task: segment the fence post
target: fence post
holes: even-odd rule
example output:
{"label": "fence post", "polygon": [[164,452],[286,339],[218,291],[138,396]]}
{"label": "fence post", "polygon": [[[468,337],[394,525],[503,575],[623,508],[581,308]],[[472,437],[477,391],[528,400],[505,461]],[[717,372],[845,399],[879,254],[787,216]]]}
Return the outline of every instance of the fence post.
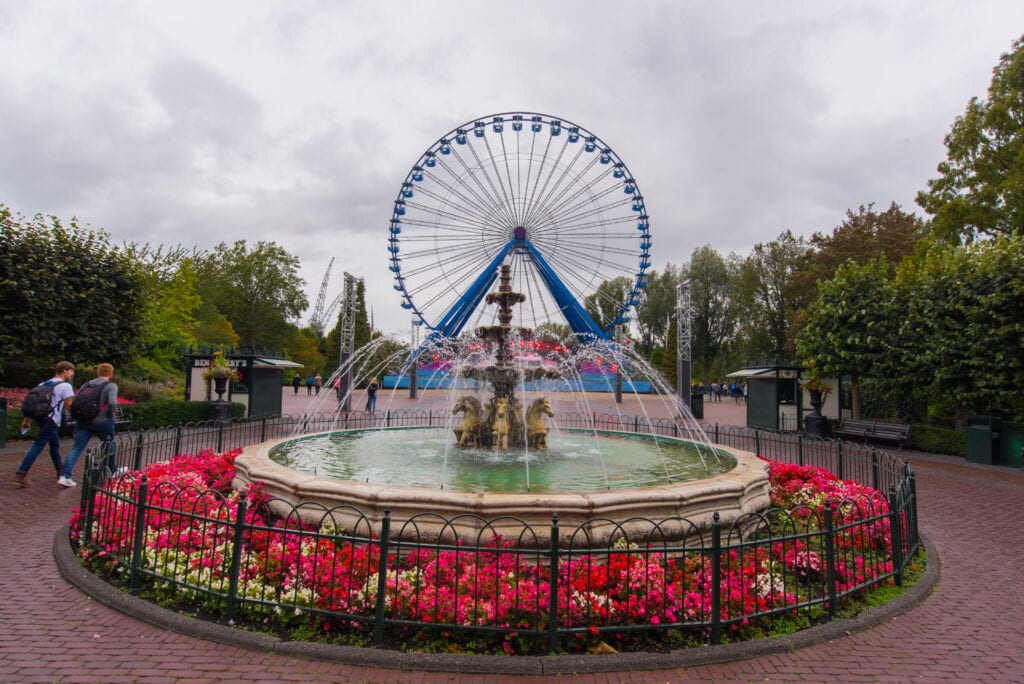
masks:
{"label": "fence post", "polygon": [[97,470],[94,457],[94,451],[91,447],[86,453],[86,466],[83,476],[82,499],[82,507],[84,511],[82,532],[83,542],[87,544],[91,541],[92,526],[95,508],[95,495],[97,476]]}
{"label": "fence post", "polygon": [[908,533],[912,535],[912,544],[908,542],[908,547],[912,547],[916,549],[919,543],[919,538],[917,511],[916,477],[909,463],[904,462],[905,478],[909,483],[909,495],[908,514],[912,521],[908,525]]}
{"label": "fence post", "polygon": [[142,455],[144,439],[144,433],[141,431],[137,433],[136,440],[133,470],[141,470],[142,466]]}
{"label": "fence post", "polygon": [[715,434],[714,441],[717,445],[718,444],[720,443],[719,434],[719,424],[716,422],[714,426],[714,436]]}
{"label": "fence post", "polygon": [[267,418],[265,415],[261,420],[260,442],[266,441],[266,432]]}
{"label": "fence post", "polygon": [[175,432],[175,441],[173,453],[172,452],[171,456],[181,455],[181,443],[183,427],[180,425],[178,425]]}
{"label": "fence post", "polygon": [[803,437],[802,433],[798,433],[797,436],[798,465],[803,466],[804,464],[804,448]]}
{"label": "fence post", "polygon": [[712,536],[712,556],[711,560],[712,568],[712,599],[711,642],[719,645],[721,634],[721,545],[721,527],[719,511],[713,514],[713,519],[711,532]]}
{"label": "fence post", "polygon": [[549,594],[548,643],[548,653],[556,653],[558,642],[558,600],[559,578],[560,571],[559,566],[559,537],[558,514],[553,512],[550,533],[550,557],[549,580]]}
{"label": "fence post", "polygon": [[880,485],[879,462],[876,448],[872,447],[871,451],[872,477],[873,489],[880,492]]}
{"label": "fence post", "polygon": [[224,426],[223,422],[219,422],[218,427],[217,444],[216,453],[223,453],[223,440]]}
{"label": "fence post", "polygon": [[826,499],[824,506],[824,522],[826,566],[826,576],[828,600],[828,611],[830,620],[834,619],[837,611],[836,602],[836,582],[837,578],[835,552],[835,527],[831,500]]}
{"label": "fence post", "polygon": [[141,588],[142,553],[146,519],[148,488],[148,476],[143,475],[140,482],[135,508],[135,525],[133,543],[131,566],[130,570],[131,574],[129,589],[130,593],[137,594]]}
{"label": "fence post", "polygon": [[246,519],[247,503],[246,495],[244,491],[240,494],[233,531],[232,548],[232,553],[230,561],[228,594],[226,600],[225,620],[229,622],[233,620],[237,602],[238,585],[243,537]]}
{"label": "fence post", "polygon": [[383,629],[385,617],[388,565],[388,554],[390,527],[390,516],[391,510],[390,506],[386,506],[381,524],[381,532],[379,541],[380,551],[378,566],[378,572],[377,591],[373,632],[373,640],[375,644],[381,645],[383,641]]}
{"label": "fence post", "polygon": [[839,479],[845,479],[844,470],[844,464],[843,441],[836,441],[837,451],[837,469],[836,474]]}
{"label": "fence post", "polygon": [[760,441],[760,432],[757,430],[754,431],[755,445],[755,456],[762,456],[761,450]]}
{"label": "fence post", "polygon": [[897,587],[902,587],[903,553],[902,524],[902,508],[899,504],[895,485],[890,485],[888,495],[889,518],[893,568],[894,572],[894,580]]}
{"label": "fence post", "polygon": [[385,425],[386,427],[390,427],[391,423],[391,412],[389,408],[386,412],[385,421]]}

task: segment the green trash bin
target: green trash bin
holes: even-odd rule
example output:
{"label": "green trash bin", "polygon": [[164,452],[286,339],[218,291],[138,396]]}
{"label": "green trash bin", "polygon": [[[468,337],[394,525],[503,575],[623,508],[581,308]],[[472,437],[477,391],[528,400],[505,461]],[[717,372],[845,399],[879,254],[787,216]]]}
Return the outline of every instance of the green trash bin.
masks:
{"label": "green trash bin", "polygon": [[700,393],[691,393],[691,413],[695,419],[703,419],[704,414],[703,413],[704,395]]}
{"label": "green trash bin", "polygon": [[1000,460],[1003,465],[1020,468],[1024,468],[1024,431],[1018,430],[1005,430],[1000,433],[1001,452],[1001,456]]}
{"label": "green trash bin", "polygon": [[999,419],[989,416],[969,416],[966,429],[966,450],[965,455],[968,462],[991,465],[1000,461],[1000,444],[999,433],[1001,426]]}

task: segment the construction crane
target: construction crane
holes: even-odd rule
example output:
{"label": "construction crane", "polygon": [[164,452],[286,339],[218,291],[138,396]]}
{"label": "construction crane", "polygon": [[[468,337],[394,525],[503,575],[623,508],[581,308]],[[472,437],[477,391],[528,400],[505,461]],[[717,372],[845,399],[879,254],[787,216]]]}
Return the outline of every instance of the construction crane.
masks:
{"label": "construction crane", "polygon": [[[309,327],[315,332],[317,336],[322,336],[324,331],[325,309],[326,296],[329,283],[330,276],[334,261],[334,257],[332,257],[325,272],[314,309],[309,321]],[[337,304],[332,303],[332,310]]]}

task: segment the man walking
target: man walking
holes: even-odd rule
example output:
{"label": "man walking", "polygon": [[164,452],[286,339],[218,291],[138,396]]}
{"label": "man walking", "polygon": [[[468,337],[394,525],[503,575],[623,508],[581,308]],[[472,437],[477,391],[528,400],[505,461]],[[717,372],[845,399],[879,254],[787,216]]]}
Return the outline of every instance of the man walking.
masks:
{"label": "man walking", "polygon": [[[74,392],[70,382],[74,374],[74,365],[67,361],[61,361],[56,366],[54,377],[40,384],[51,386],[50,411],[45,417],[37,418],[38,432],[37,437],[27,453],[12,480],[13,484],[24,488],[31,485],[26,475],[44,446],[49,446],[50,456],[58,476],[61,474],[61,463],[59,430],[64,410],[70,407]],[[24,431],[30,427],[30,419],[26,417],[20,425]]]}
{"label": "man walking", "polygon": [[107,468],[112,475],[116,472],[114,436],[115,432],[114,417],[114,409],[117,403],[118,387],[112,380],[113,366],[108,363],[101,363],[97,368],[97,377],[88,381],[79,388],[78,395],[71,404],[70,411],[75,421],[75,431],[74,444],[64,464],[58,484],[63,487],[73,487],[77,484],[71,477],[78,459],[92,437],[97,435],[103,444],[107,455]]}

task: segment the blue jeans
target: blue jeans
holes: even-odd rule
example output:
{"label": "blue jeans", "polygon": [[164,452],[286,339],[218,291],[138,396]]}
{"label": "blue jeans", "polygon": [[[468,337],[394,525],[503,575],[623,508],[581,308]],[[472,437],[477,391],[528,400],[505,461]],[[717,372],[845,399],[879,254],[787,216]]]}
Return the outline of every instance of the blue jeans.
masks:
{"label": "blue jeans", "polygon": [[365,412],[374,412],[375,410],[376,398],[376,394],[369,394],[367,398],[367,402]]}
{"label": "blue jeans", "polygon": [[98,437],[107,447],[107,468],[112,474],[116,469],[114,435],[115,433],[114,423],[113,419],[97,423],[87,422],[76,423],[74,439],[74,444],[65,462],[62,473],[63,477],[70,478],[78,459],[89,441],[94,436]]}
{"label": "blue jeans", "polygon": [[52,419],[47,418],[39,422],[39,430],[35,440],[18,469],[17,473],[27,474],[39,454],[45,446],[49,445],[50,456],[54,466],[57,471],[61,470],[60,442],[59,429]]}

